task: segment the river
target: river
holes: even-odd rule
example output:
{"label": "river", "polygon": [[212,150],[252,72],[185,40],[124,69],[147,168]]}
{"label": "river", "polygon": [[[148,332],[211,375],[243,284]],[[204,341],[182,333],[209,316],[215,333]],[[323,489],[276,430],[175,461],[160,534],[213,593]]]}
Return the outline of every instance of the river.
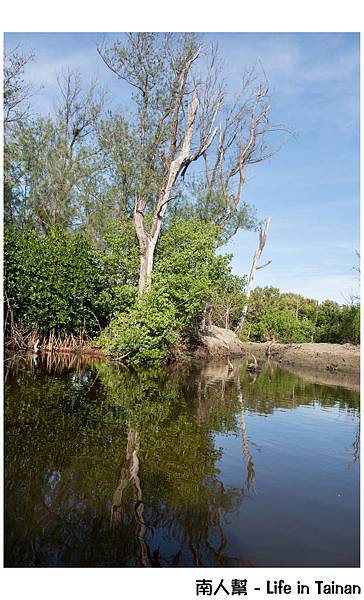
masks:
{"label": "river", "polygon": [[268,362],[257,375],[248,373],[244,361],[236,362],[231,373],[225,365],[194,365],[190,367],[134,371],[97,359],[83,361],[74,356],[49,355],[44,357],[16,357],[5,361],[5,565],[27,567],[155,567],[216,566],[254,567],[297,566],[359,566],[359,392],[355,389],[313,383]]}

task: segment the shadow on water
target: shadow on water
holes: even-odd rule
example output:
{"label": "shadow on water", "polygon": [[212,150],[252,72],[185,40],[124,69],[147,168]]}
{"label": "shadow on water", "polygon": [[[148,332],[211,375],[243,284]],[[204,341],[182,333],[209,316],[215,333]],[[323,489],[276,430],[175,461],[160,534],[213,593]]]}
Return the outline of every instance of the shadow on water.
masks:
{"label": "shadow on water", "polygon": [[355,391],[312,383],[267,363],[259,374],[248,374],[244,363],[236,362],[231,373],[225,365],[198,365],[183,369],[131,371],[95,358],[84,360],[74,355],[9,357],[5,364],[5,566],[143,566],[147,567],[208,566],[356,566],[359,560],[358,508],[359,396]]}

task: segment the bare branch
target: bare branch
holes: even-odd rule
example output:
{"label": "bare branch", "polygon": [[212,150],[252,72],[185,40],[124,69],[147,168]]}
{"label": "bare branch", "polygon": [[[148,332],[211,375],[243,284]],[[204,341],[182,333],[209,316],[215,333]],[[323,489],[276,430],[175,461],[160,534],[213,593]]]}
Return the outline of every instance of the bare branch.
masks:
{"label": "bare branch", "polygon": [[254,281],[256,272],[259,268],[263,268],[272,263],[269,261],[263,265],[258,267],[259,261],[264,250],[267,239],[270,222],[270,217],[265,222],[261,223],[259,233],[259,243],[258,248],[254,255],[251,269],[249,275],[245,294],[246,298],[246,303],[243,309],[241,318],[237,326],[235,331],[239,334],[242,332],[248,310],[250,296],[252,291]]}
{"label": "bare branch", "polygon": [[264,264],[260,266],[257,266],[256,270],[262,269],[268,266],[272,263],[272,260],[267,261],[265,264]]}
{"label": "bare branch", "polygon": [[14,123],[23,121],[28,115],[29,109],[29,103],[24,106],[24,103],[28,101],[34,93],[32,86],[26,83],[24,77],[25,70],[28,64],[34,60],[34,53],[26,54],[22,53],[18,45],[13,51],[4,55],[3,92],[4,118],[4,128],[5,132]]}
{"label": "bare branch", "polygon": [[96,47],[98,53],[104,63],[118,78],[123,80],[140,91],[144,97],[146,91],[139,85],[134,82],[123,73],[122,68],[123,64],[118,68],[114,62],[111,59],[108,52],[104,49],[102,45],[97,44]]}

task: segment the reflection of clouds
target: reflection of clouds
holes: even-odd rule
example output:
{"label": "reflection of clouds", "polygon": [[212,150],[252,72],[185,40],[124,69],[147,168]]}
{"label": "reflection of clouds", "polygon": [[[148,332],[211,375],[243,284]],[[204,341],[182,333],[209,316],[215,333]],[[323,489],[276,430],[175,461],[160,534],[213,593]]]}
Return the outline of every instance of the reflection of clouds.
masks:
{"label": "reflection of clouds", "polygon": [[48,509],[52,508],[57,493],[55,489],[62,479],[60,471],[56,470],[48,470],[48,469],[44,471],[43,477],[46,483],[45,488],[43,492],[43,500]]}
{"label": "reflection of clouds", "polygon": [[44,478],[52,490],[56,489],[55,488],[61,480],[61,475],[60,471],[56,470],[46,470],[44,474]]}

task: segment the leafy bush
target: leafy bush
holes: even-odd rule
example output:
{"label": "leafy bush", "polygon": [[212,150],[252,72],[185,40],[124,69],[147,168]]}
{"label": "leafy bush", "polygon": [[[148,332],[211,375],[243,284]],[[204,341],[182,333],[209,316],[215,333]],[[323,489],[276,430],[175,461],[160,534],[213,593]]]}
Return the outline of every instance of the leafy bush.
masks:
{"label": "leafy bush", "polygon": [[157,363],[166,358],[172,345],[183,340],[189,326],[199,320],[204,303],[217,294],[219,289],[223,291],[236,282],[237,278],[231,275],[230,256],[215,256],[217,228],[200,220],[189,219],[171,224],[161,236],[155,260],[151,289],[129,309],[116,315],[98,340],[108,353],[125,357],[132,364]]}
{"label": "leafy bush", "polygon": [[153,276],[153,287],[168,295],[176,309],[176,313],[182,325],[190,322],[192,318],[200,313],[203,305],[209,298],[213,290],[221,284],[221,279],[229,270],[229,257],[215,255],[218,230],[216,226],[204,222],[198,219],[189,219],[173,223],[163,233],[158,244]]}
{"label": "leafy bush", "polygon": [[351,342],[358,345],[360,338],[360,306],[358,302],[351,305],[341,306],[334,302],[327,300],[320,305],[317,318],[317,324],[315,337],[315,341],[321,342],[338,343]]}
{"label": "leafy bush", "polygon": [[[245,301],[245,278],[232,275],[230,255],[216,255],[218,228],[199,219],[171,220],[159,239],[156,253],[151,288],[141,299],[137,298],[139,254],[132,222],[128,219],[112,220],[105,228],[106,233],[96,248],[87,237],[87,232],[67,233],[58,227],[49,230],[47,235],[39,236],[33,231],[6,230],[4,238],[5,280],[6,306],[10,306],[16,322],[44,334],[53,330],[58,334],[85,332],[92,337],[103,329],[98,342],[108,353],[124,357],[132,364],[159,363],[167,358],[172,346],[185,341],[200,323],[203,310],[207,304],[214,324],[233,328],[239,320]],[[257,288],[252,292],[243,337],[256,341],[276,340],[285,343],[299,343],[311,341],[338,343],[359,342],[360,308],[358,302],[346,307],[331,301],[320,303],[295,294],[280,293],[277,288]]]}
{"label": "leafy bush", "polygon": [[139,255],[138,246],[133,224],[130,219],[120,218],[117,220],[111,218],[105,227],[105,232],[102,243],[100,246],[99,256],[103,277],[103,285],[99,300],[100,303],[110,317],[115,314],[126,311],[135,303],[137,295],[137,289],[139,273]]}
{"label": "leafy bush", "polygon": [[315,342],[340,343],[350,342],[355,344],[359,343],[360,333],[360,303],[342,306],[332,300],[327,300],[321,303],[292,293],[280,293],[277,288],[268,287],[264,288],[256,288],[252,294],[243,335],[253,341],[264,341],[274,339],[283,343],[301,343],[313,341]]}
{"label": "leafy bush", "polygon": [[66,332],[76,334],[85,329],[90,334],[95,333],[107,321],[107,312],[100,298],[105,282],[99,253],[95,251],[81,233],[67,234],[59,227],[50,230],[48,235],[40,237],[33,231],[6,230],[4,238],[4,262],[5,280],[4,285],[7,304],[11,307],[16,322],[21,322],[29,328],[37,330],[41,333],[46,333],[52,330],[61,335]]}
{"label": "leafy bush", "polygon": [[175,308],[168,295],[160,293],[160,290],[151,290],[133,305],[128,312],[120,313],[113,318],[110,324],[99,337],[98,343],[110,354],[126,360],[130,363],[135,365],[151,363],[158,364],[166,358],[171,346],[179,341],[178,325]]}
{"label": "leafy bush", "polygon": [[293,313],[288,310],[283,310],[278,312],[268,312],[262,315],[260,319],[255,323],[251,323],[250,339],[255,340],[263,341],[275,339],[277,341],[284,343],[302,343],[311,341],[313,329],[313,325],[308,319],[304,318],[298,320]]}

